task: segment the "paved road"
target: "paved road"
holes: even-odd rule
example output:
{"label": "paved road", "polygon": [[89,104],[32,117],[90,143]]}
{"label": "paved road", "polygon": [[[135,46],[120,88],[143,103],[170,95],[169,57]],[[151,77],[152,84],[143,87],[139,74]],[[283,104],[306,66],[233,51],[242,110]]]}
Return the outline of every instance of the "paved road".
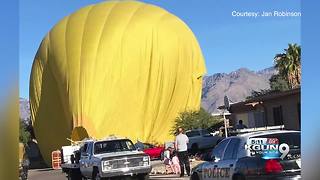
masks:
{"label": "paved road", "polygon": [[[29,180],[66,180],[66,176],[61,170],[45,169],[38,169],[36,170],[29,170]],[[185,180],[189,179],[187,176],[183,178],[181,178],[177,175],[150,175],[150,180],[163,180],[167,179],[174,180]],[[161,166],[163,162],[159,161],[151,161],[152,166]],[[130,180],[134,179],[136,178],[127,178],[125,179]]]}
{"label": "paved road", "polygon": [[[38,170],[30,170],[29,173],[29,180],[66,180],[65,174],[63,174],[61,170],[44,169],[40,169]],[[178,175],[150,175],[150,180],[163,180],[167,179],[174,180],[185,180],[189,179],[187,176],[183,178],[178,177]],[[126,178],[129,180],[133,179],[135,178]]]}

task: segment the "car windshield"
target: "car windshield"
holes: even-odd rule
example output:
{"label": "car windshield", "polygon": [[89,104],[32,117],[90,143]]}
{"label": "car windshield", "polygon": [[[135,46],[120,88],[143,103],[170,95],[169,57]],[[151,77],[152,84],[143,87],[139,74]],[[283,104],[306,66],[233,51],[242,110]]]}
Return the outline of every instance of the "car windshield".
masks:
{"label": "car windshield", "polygon": [[110,153],[113,152],[129,151],[136,150],[135,146],[133,144],[130,140],[126,139],[124,140],[118,140],[106,141],[96,142],[94,145],[94,154]]}
{"label": "car windshield", "polygon": [[154,146],[150,144],[145,143],[144,146],[143,150],[144,149],[147,149],[154,148]]}
{"label": "car windshield", "polygon": [[204,135],[210,135],[210,132],[208,130],[204,129],[202,131],[201,129],[201,134]]}
{"label": "car windshield", "polygon": [[186,132],[186,134],[189,138],[190,137],[200,136],[200,132],[197,130],[194,130]]}

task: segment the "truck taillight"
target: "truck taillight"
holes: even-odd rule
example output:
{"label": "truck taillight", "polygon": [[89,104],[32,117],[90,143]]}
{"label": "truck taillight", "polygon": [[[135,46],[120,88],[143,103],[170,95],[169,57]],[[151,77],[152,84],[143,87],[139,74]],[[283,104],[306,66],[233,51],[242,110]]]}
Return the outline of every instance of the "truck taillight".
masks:
{"label": "truck taillight", "polygon": [[266,161],[265,166],[265,172],[268,173],[278,173],[283,171],[283,168],[279,161],[275,159],[270,159]]}

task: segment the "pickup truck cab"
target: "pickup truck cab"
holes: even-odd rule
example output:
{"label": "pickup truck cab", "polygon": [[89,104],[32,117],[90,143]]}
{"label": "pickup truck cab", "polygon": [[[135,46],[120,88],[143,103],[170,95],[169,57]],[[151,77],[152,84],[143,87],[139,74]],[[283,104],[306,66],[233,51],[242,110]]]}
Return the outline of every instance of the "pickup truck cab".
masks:
{"label": "pickup truck cab", "polygon": [[63,162],[61,166],[63,171],[67,173],[68,179],[104,179],[113,177],[126,176],[136,176],[140,179],[148,179],[148,176],[151,170],[150,157],[142,151],[138,151],[130,140],[125,138],[111,138],[113,139],[97,140],[88,140],[84,142],[80,145],[80,149],[75,151],[70,160],[63,159]]}
{"label": "pickup truck cab", "polygon": [[188,146],[188,150],[191,154],[195,154],[200,150],[202,150],[212,148],[223,139],[222,137],[218,136],[213,136],[208,130],[204,129],[196,129],[192,130],[186,131],[186,135],[188,136],[189,140]]}

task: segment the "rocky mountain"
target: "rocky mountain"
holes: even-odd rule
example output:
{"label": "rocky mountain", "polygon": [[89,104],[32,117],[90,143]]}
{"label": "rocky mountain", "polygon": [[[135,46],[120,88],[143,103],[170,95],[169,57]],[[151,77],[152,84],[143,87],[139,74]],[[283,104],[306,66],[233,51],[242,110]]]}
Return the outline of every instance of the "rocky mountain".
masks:
{"label": "rocky mountain", "polygon": [[20,119],[26,123],[26,124],[30,123],[30,110],[29,101],[27,99],[21,98],[19,100],[20,117]]}
{"label": "rocky mountain", "polygon": [[[244,100],[247,96],[251,95],[251,91],[255,90],[268,89],[269,87],[269,80],[272,75],[277,73],[274,68],[270,68],[264,69],[260,71],[252,71],[245,68],[241,68],[237,70],[230,73],[217,73],[210,76],[205,76],[203,80],[202,100],[202,107],[211,113],[218,112],[217,107],[223,104],[223,99],[226,94],[232,102],[236,102]],[[30,117],[30,110],[29,103],[27,99],[20,98],[20,118],[28,124]]]}
{"label": "rocky mountain", "polygon": [[270,68],[264,69],[260,71],[252,71],[246,68],[241,68],[237,70],[230,73],[217,73],[210,76],[206,76],[203,80],[202,102],[202,107],[211,113],[218,113],[217,107],[224,104],[224,96],[227,95],[231,102],[238,102],[243,100],[250,95],[253,90],[257,91],[270,88],[269,84],[269,80],[272,75],[277,73],[274,68]]}

